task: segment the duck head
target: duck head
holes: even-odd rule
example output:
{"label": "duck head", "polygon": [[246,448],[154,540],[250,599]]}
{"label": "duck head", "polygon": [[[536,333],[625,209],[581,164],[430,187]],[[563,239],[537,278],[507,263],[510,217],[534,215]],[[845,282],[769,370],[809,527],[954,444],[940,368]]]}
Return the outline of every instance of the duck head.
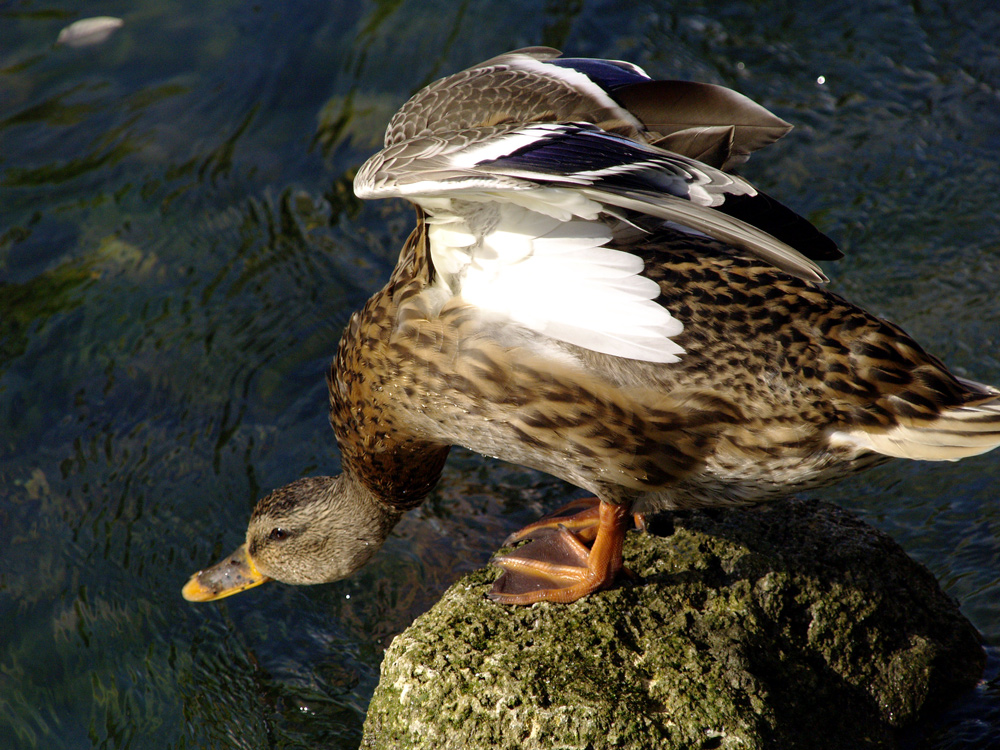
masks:
{"label": "duck head", "polygon": [[381,546],[400,516],[399,512],[379,502],[346,474],[333,477],[312,477],[300,479],[272,492],[257,503],[249,521],[245,543],[223,560],[194,574],[181,591],[188,601],[211,601],[235,594],[270,580],[296,585],[326,583],[345,578],[366,564]]}

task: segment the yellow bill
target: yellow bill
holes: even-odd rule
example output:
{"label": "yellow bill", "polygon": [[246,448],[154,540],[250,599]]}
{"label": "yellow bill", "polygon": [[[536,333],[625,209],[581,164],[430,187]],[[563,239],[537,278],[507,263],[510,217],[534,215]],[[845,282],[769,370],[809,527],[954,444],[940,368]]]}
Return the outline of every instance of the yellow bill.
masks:
{"label": "yellow bill", "polygon": [[191,601],[214,601],[241,592],[272,580],[258,571],[244,544],[239,547],[230,555],[213,566],[195,573],[182,589],[182,594],[185,599]]}

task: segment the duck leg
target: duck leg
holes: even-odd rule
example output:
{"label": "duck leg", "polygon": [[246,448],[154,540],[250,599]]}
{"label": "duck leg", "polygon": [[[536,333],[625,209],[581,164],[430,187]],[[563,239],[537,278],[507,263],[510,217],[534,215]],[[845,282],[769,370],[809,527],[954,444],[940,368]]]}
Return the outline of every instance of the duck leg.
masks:
{"label": "duck leg", "polygon": [[[596,537],[599,521],[599,510],[600,500],[594,496],[574,500],[551,513],[509,535],[503,542],[503,546],[508,546],[526,539],[537,539],[558,531],[562,527],[574,532],[579,540],[586,543],[592,542]],[[578,512],[571,513],[581,508]]]}
{"label": "duck leg", "polygon": [[[571,602],[612,584],[617,573],[623,569],[622,552],[629,511],[629,507],[599,500],[596,509],[588,509],[576,515],[585,515],[584,521],[596,510],[596,531],[592,547],[588,550],[579,536],[557,520],[560,512],[526,528],[546,532],[526,545],[493,561],[506,571],[495,583],[489,595],[492,600],[507,604],[530,604],[538,601]],[[516,535],[523,539],[534,535],[523,530]],[[594,526],[592,521],[585,529]],[[571,523],[575,516],[568,516]]]}
{"label": "duck leg", "polygon": [[[573,500],[557,510],[526,526],[512,533],[503,541],[502,546],[509,546],[526,539],[537,539],[548,534],[555,533],[561,526],[573,532],[579,540],[585,543],[593,542],[596,536],[599,524],[599,499],[594,496]],[[636,529],[646,531],[645,513],[634,513],[633,517]],[[571,513],[579,508],[584,510]]]}

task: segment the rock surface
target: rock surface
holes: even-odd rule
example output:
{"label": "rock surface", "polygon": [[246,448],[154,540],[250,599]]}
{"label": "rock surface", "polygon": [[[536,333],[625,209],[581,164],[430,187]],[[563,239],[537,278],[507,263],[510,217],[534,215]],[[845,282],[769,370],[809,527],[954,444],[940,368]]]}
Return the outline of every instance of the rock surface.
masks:
{"label": "rock surface", "polygon": [[654,523],[651,534],[629,534],[625,562],[640,578],[570,605],[499,606],[483,598],[499,569],[474,572],[451,587],[437,605],[391,643],[365,723],[363,748],[763,748],[855,748],[895,746],[895,729],[936,708],[976,682],[985,664],[978,634],[926,569],[909,559],[891,539],[832,504],[791,500],[751,509],[678,513]]}

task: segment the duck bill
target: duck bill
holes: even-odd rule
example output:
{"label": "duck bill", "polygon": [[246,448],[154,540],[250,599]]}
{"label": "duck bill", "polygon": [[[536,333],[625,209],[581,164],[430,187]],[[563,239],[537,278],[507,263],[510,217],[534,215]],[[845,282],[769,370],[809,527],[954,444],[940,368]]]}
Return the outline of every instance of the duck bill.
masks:
{"label": "duck bill", "polygon": [[239,547],[230,555],[213,566],[195,573],[182,589],[182,596],[189,601],[214,601],[241,592],[272,580],[258,571],[244,544]]}

